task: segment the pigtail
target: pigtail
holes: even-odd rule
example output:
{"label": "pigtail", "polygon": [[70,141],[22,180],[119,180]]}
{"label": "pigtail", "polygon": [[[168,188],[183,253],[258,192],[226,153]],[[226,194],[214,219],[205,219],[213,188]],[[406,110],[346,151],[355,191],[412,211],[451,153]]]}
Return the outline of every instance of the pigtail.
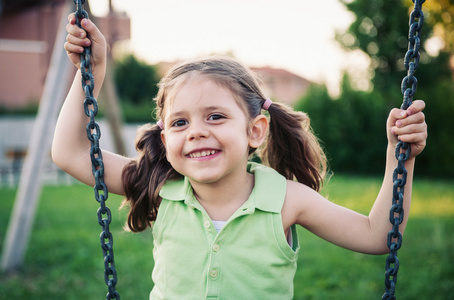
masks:
{"label": "pigtail", "polygon": [[274,102],[268,109],[270,116],[269,136],[263,151],[263,157],[268,164],[289,180],[296,180],[308,186],[317,191],[321,188],[326,170],[326,158],[316,136],[313,134],[308,116],[302,112],[296,111],[284,104]]}
{"label": "pigtail", "polygon": [[[268,139],[263,151],[262,160],[290,180],[296,180],[316,190],[320,189],[326,169],[326,159],[317,139],[311,130],[308,117],[303,112],[296,112],[286,105],[279,103],[267,104],[263,106],[265,99],[259,87],[259,81],[253,73],[238,62],[233,59],[224,57],[213,57],[209,58],[193,60],[174,67],[167,74],[159,83],[159,90],[155,99],[157,108],[156,117],[164,121],[165,113],[164,105],[171,93],[192,76],[204,76],[231,91],[240,105],[252,120],[260,114],[263,108],[268,108],[270,116],[270,127]],[[144,231],[156,218],[161,200],[159,192],[167,180],[181,178],[181,174],[177,173],[166,159],[165,148],[161,140],[161,128],[157,125],[146,125],[140,129],[136,142],[136,148],[140,156],[125,166],[122,175],[123,186],[126,196],[124,203],[130,206],[127,222],[128,227],[135,232]],[[256,149],[250,149],[251,154]]]}
{"label": "pigtail", "polygon": [[136,139],[136,148],[139,153],[138,159],[132,161],[124,167],[122,174],[122,181],[126,197],[124,204],[129,205],[130,209],[127,220],[127,224],[130,230],[134,232],[140,232],[151,226],[151,223],[156,219],[157,213],[161,200],[159,196],[159,192],[166,180],[176,178],[180,175],[172,167],[166,158],[165,149],[160,136],[161,130],[160,126],[147,124],[141,127],[138,132]]}

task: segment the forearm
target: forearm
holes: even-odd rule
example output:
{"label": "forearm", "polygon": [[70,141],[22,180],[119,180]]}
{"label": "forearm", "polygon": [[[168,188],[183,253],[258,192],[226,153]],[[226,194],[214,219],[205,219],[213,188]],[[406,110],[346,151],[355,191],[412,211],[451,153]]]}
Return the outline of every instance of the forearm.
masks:
{"label": "forearm", "polygon": [[[78,70],[75,77],[69,92],[63,105],[57,121],[52,148],[52,157],[55,163],[61,168],[70,174],[77,178],[76,167],[80,162],[78,160],[82,155],[87,158],[90,156],[86,155],[90,148],[90,143],[87,137],[86,130],[86,126],[90,119],[85,114],[83,104],[85,98],[85,94],[82,88],[80,69]],[[98,66],[96,75],[94,73],[95,82],[93,96],[97,99],[105,74],[105,69]]]}
{"label": "forearm", "polygon": [[[380,245],[387,246],[387,234],[393,228],[389,218],[393,197],[393,175],[394,171],[397,166],[397,160],[395,157],[395,149],[388,145],[385,174],[381,188],[369,216],[369,220],[371,233],[380,241]],[[415,158],[413,157],[405,162],[405,168],[407,172],[406,184],[404,188],[403,209],[404,216],[402,224],[399,227],[399,232],[404,233],[407,222],[411,204],[412,186]]]}

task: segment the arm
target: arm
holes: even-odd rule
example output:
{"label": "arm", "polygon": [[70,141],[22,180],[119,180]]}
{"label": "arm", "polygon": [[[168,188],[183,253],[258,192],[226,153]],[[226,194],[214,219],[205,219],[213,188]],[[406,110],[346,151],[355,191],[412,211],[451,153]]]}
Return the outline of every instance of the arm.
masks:
{"label": "arm", "polygon": [[299,224],[328,241],[345,248],[359,252],[375,254],[382,254],[388,252],[387,243],[387,235],[391,228],[389,220],[393,188],[392,175],[397,163],[394,154],[394,150],[399,139],[411,143],[412,151],[411,157],[405,164],[408,173],[403,202],[404,206],[405,217],[399,231],[404,232],[410,208],[412,181],[415,156],[419,154],[424,148],[427,135],[427,128],[422,111],[424,107],[424,101],[415,101],[413,105],[406,111],[395,109],[390,113],[387,123],[388,142],[386,168],[383,183],[369,216],[365,216],[335,204],[329,201],[313,190],[308,187],[298,183],[289,181],[286,199],[282,213],[284,229],[295,223]]}
{"label": "arm", "polygon": [[[68,54],[69,58],[78,69],[72,85],[64,103],[57,121],[52,147],[52,159],[60,168],[78,180],[93,187],[95,183],[92,173],[90,154],[90,142],[87,137],[85,128],[90,119],[85,115],[83,107],[83,102],[85,98],[81,83],[80,62],[80,54],[83,50],[83,46],[91,46],[92,50],[92,70],[95,81],[93,96],[97,98],[103,82],[106,70],[106,42],[104,37],[95,25],[90,20],[83,20],[82,25],[89,35],[90,39],[87,37],[87,33],[76,25],[73,13],[69,17],[67,41],[64,46]],[[109,190],[114,193],[123,194],[121,179],[121,173],[124,165],[128,163],[129,159],[106,151],[102,151],[105,168],[104,180]]]}

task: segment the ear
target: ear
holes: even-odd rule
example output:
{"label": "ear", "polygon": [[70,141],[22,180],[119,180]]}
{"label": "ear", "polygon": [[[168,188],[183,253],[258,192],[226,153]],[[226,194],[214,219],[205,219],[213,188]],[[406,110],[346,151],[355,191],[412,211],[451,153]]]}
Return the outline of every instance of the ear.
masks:
{"label": "ear", "polygon": [[160,136],[161,138],[161,140],[164,146],[166,146],[166,142],[164,130],[161,130]]}
{"label": "ear", "polygon": [[252,148],[259,148],[265,139],[268,128],[268,121],[265,115],[261,114],[252,120],[250,127],[249,138],[249,146]]}

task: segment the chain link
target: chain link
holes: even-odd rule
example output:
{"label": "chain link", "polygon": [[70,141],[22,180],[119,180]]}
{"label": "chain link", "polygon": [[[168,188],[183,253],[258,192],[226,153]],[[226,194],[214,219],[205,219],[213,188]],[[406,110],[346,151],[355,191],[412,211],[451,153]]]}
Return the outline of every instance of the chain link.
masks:
{"label": "chain link", "polygon": [[[113,237],[110,231],[109,226],[111,222],[111,212],[104,202],[108,199],[108,190],[104,180],[104,167],[101,150],[99,146],[99,140],[101,136],[100,126],[95,121],[95,117],[98,112],[98,105],[96,100],[93,96],[94,84],[94,78],[92,73],[91,56],[91,52],[89,47],[85,47],[83,52],[80,57],[81,61],[80,70],[81,68],[82,86],[85,94],[84,107],[84,112],[91,119],[86,127],[87,138],[91,141],[90,157],[92,164],[92,172],[95,179],[94,193],[96,201],[101,205],[97,211],[98,222],[102,228],[100,239],[101,246],[104,258],[104,264],[105,268],[104,275],[105,282],[108,287],[108,292],[105,299],[120,299],[120,296],[115,287],[117,283],[117,275],[114,262],[113,241]],[[81,20],[85,18],[88,19],[88,14],[83,8],[84,0],[73,0],[76,5],[77,11],[75,12],[76,24],[81,28]]]}
{"label": "chain link", "polygon": [[[393,173],[393,196],[389,219],[392,225],[392,230],[388,233],[387,242],[387,246],[391,250],[386,260],[385,285],[385,292],[381,300],[396,300],[395,289],[397,281],[397,276],[399,268],[399,260],[397,256],[397,251],[401,248],[402,242],[402,235],[399,231],[399,225],[403,222],[404,216],[403,202],[404,196],[404,189],[407,178],[407,172],[405,168],[405,162],[409,159],[411,151],[410,145],[404,142],[398,142],[395,153],[398,164]],[[401,86],[401,91],[403,95],[403,101],[401,109],[407,109],[411,104],[416,91],[417,84],[417,80],[414,74],[419,64],[420,55],[419,51],[421,43],[421,31],[424,19],[424,15],[421,9],[425,0],[412,0],[414,3],[414,10],[410,13],[409,28],[409,41],[408,50],[405,55],[404,64],[408,74],[403,78]]]}
{"label": "chain link", "polygon": [[[103,251],[105,269],[104,278],[109,291],[105,299],[121,299],[115,288],[117,281],[117,274],[115,268],[113,248],[113,238],[109,228],[111,221],[111,210],[104,204],[108,197],[108,191],[103,179],[104,167],[99,142],[101,134],[99,125],[94,121],[98,111],[97,100],[93,97],[94,81],[92,73],[90,48],[86,47],[81,55],[82,86],[85,93],[84,109],[86,115],[90,117],[90,122],[86,125],[87,136],[91,143],[90,155],[92,163],[92,171],[95,178],[95,199],[101,204],[97,212],[98,222],[102,228],[100,237],[101,247]],[[393,173],[393,196],[389,219],[393,226],[387,237],[387,244],[390,252],[386,260],[385,285],[386,289],[382,299],[395,300],[395,289],[397,281],[397,275],[399,268],[399,260],[396,253],[402,246],[402,236],[399,230],[399,225],[403,222],[404,214],[403,205],[404,189],[407,177],[407,172],[404,165],[410,154],[410,146],[404,142],[399,142],[396,147],[396,157],[398,164]],[[410,13],[409,36],[409,47],[404,59],[404,65],[408,73],[402,81],[401,89],[403,96],[403,103],[400,109],[407,109],[411,104],[416,91],[417,80],[414,74],[419,64],[420,55],[419,51],[421,43],[421,31],[424,19],[424,15],[421,9],[425,0],[414,0],[414,10]],[[73,0],[77,7],[76,16],[76,24],[81,28],[80,21],[84,18],[88,18],[87,12],[83,10],[84,0]]]}

